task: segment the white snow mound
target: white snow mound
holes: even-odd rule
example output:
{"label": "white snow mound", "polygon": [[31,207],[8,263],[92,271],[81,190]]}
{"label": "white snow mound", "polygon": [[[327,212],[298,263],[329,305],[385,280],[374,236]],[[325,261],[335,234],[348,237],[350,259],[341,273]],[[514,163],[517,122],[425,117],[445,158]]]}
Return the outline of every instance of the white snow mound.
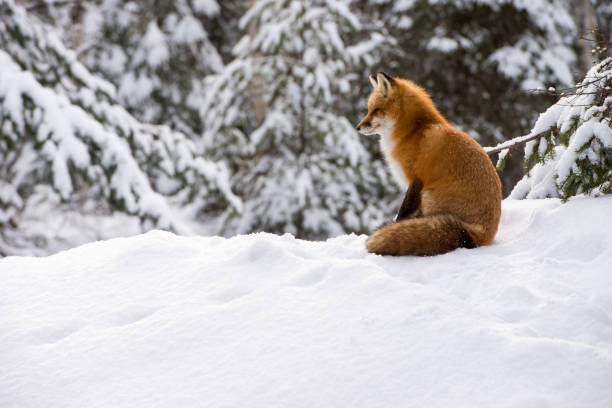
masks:
{"label": "white snow mound", "polygon": [[0,260],[0,407],[267,407],[612,407],[612,197],[575,199],[563,205],[557,200],[504,201],[501,228],[493,245],[472,250],[462,249],[438,257],[382,257],[365,253],[365,236],[343,236],[323,242],[305,242],[286,235],[255,234],[230,238],[183,237],[157,231],[134,237],[97,242],[45,258],[11,257]]}

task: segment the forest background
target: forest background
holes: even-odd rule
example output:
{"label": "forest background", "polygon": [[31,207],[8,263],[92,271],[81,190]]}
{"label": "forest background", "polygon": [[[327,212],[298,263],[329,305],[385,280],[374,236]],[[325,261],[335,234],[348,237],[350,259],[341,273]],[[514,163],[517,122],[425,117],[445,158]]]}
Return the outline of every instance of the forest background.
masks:
{"label": "forest background", "polygon": [[[321,239],[351,232],[366,233],[391,218],[403,194],[392,182],[375,140],[358,135],[353,126],[364,113],[370,85],[367,76],[380,70],[412,80],[426,89],[449,121],[475,138],[482,146],[491,146],[533,131],[537,117],[582,79],[597,61],[606,61],[611,35],[612,4],[602,0],[399,0],[282,0],[76,1],[64,0],[24,1],[0,0],[0,254],[45,254],[91,240],[161,228],[189,234],[224,235],[262,231],[293,234],[300,238]],[[500,173],[506,197],[519,182],[522,197],[530,194],[525,179],[533,165],[515,148]],[[563,192],[548,189],[539,196],[564,196]],[[600,101],[608,129],[610,113]]]}

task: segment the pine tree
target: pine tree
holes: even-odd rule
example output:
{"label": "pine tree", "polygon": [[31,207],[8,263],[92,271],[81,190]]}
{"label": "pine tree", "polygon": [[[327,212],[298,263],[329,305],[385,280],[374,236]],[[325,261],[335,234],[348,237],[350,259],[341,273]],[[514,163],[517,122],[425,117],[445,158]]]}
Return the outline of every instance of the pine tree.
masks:
{"label": "pine tree", "polygon": [[[540,93],[532,93],[531,89],[565,86],[570,86],[574,81],[572,76],[575,54],[571,47],[577,35],[566,0],[498,1],[466,0],[352,0],[353,7],[362,13],[364,21],[370,21],[369,29],[395,39],[384,50],[378,69],[413,80],[427,90],[442,113],[453,123],[469,133],[483,145],[491,145],[525,133],[535,118],[533,112],[539,112],[552,102],[552,98]],[[511,166],[502,174],[502,178],[511,178],[504,185],[510,188],[520,176],[520,164],[513,176]]]}
{"label": "pine tree", "polygon": [[[356,6],[370,7],[372,2],[378,4],[374,17],[383,23],[375,28],[385,30],[398,42],[388,48],[382,64],[391,64],[389,69],[412,79],[429,90],[442,111],[455,122],[478,132],[484,143],[502,140],[495,133],[505,129],[512,135],[520,134],[520,127],[529,126],[530,121],[524,113],[529,111],[532,105],[525,91],[552,86],[573,84],[572,71],[575,55],[571,48],[576,36],[575,27],[569,12],[569,5],[563,0],[536,0],[529,2],[510,0],[492,2],[476,0],[459,1],[455,0],[422,0],[400,1],[376,0],[363,2],[355,1]],[[499,114],[500,107],[504,107],[504,115]]]}
{"label": "pine tree", "polygon": [[353,92],[354,85],[360,81],[367,83],[367,63],[375,58],[373,54],[382,41],[382,36],[373,36],[359,43],[347,44],[344,39],[361,29],[361,24],[343,0],[258,0],[241,20],[240,27],[245,34],[235,48],[235,58],[220,74],[207,78],[208,96],[202,110],[206,128],[202,146],[220,160],[226,159],[233,173],[232,184],[245,203],[244,213],[225,212],[225,233],[258,231],[289,232],[305,238],[322,238],[350,231],[368,231],[381,221],[388,209],[381,197],[393,190],[382,161],[375,161],[362,143],[345,113],[355,110],[356,101],[361,100]]}
{"label": "pine tree", "polygon": [[516,186],[511,194],[512,198],[535,198],[560,197],[565,200],[578,194],[587,194],[596,195],[612,193],[612,58],[607,58],[589,71],[584,79],[575,89],[565,90],[562,98],[539,117],[531,133],[535,134],[550,129],[551,136],[528,142],[525,148],[526,175]]}
{"label": "pine tree", "polygon": [[0,0],[0,225],[15,224],[19,212],[35,187],[41,184],[51,185],[63,200],[71,200],[79,193],[79,185],[87,185],[87,193],[106,203],[110,208],[139,216],[148,227],[181,228],[169,208],[167,196],[174,196],[178,202],[189,202],[202,208],[232,206],[239,208],[241,204],[231,191],[224,166],[195,156],[195,146],[183,135],[167,127],[144,124],[135,119],[116,103],[115,88],[109,83],[93,75],[77,61],[75,53],[65,48],[53,31],[27,15],[24,9],[15,5],[13,0]]}
{"label": "pine tree", "polygon": [[48,15],[62,33],[62,37],[76,50],[80,61],[92,72],[105,78],[117,87],[117,100],[139,120],[157,124],[165,124],[195,140],[201,135],[202,125],[198,110],[204,90],[202,86],[203,77],[222,70],[223,63],[220,55],[208,34],[205,24],[220,32],[217,17],[221,16],[221,8],[217,0],[149,0],[125,3],[114,0],[103,0],[94,2],[79,2],[82,11],[78,21],[70,21],[69,16],[76,14],[72,6],[68,7],[63,3],[48,3],[35,10],[41,16]]}

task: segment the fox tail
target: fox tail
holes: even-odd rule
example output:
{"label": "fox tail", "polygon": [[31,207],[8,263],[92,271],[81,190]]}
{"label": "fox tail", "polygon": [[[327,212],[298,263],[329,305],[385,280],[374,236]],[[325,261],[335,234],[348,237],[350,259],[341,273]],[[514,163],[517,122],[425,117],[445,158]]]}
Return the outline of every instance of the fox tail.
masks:
{"label": "fox tail", "polygon": [[386,225],[375,231],[368,239],[366,243],[368,252],[383,255],[409,255],[428,256],[446,253],[460,247],[471,248],[478,246],[475,242],[481,227],[477,225],[466,224],[454,215],[435,215],[424,217],[407,219]]}

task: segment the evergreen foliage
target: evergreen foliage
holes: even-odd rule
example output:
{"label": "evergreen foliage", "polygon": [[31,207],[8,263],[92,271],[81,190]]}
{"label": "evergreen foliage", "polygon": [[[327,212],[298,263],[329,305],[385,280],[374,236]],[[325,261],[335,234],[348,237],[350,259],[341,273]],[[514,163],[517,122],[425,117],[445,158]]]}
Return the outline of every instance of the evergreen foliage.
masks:
{"label": "evergreen foliage", "polygon": [[534,0],[529,2],[514,0],[493,1],[489,0],[353,0],[355,7],[361,10],[365,21],[372,20],[371,29],[382,32],[397,41],[386,48],[380,63],[382,69],[410,79],[427,89],[443,114],[453,122],[473,134],[485,146],[525,132],[532,123],[534,108],[542,108],[548,99],[527,92],[532,89],[563,85],[568,86],[573,83],[572,70],[575,57],[572,46],[576,36],[575,27],[566,0]]}
{"label": "evergreen foliage", "polygon": [[[534,112],[540,112],[552,103],[553,99],[545,94],[531,92],[537,88],[568,86],[575,82],[572,74],[575,64],[573,45],[577,35],[574,23],[569,11],[570,2],[565,0],[350,0],[370,31],[378,32],[393,40],[387,44],[376,69],[413,80],[428,91],[441,112],[450,122],[469,133],[484,146],[489,146],[526,133],[537,116]],[[500,175],[505,196],[522,175],[520,154],[508,159],[509,164]]]}
{"label": "evergreen foliage", "polygon": [[360,81],[367,83],[368,64],[376,59],[375,52],[383,41],[381,36],[374,35],[361,42],[348,44],[344,41],[361,29],[361,24],[343,0],[258,0],[242,19],[240,25],[244,35],[235,48],[235,60],[228,64],[223,72],[207,79],[208,96],[202,108],[206,129],[202,146],[218,160],[225,160],[232,171],[232,185],[245,204],[244,213],[228,212],[224,214],[225,233],[258,231],[289,232],[305,238],[321,238],[352,231],[366,232],[383,220],[387,208],[382,198],[393,188],[383,163],[373,159],[344,113],[354,109],[361,98],[353,92],[355,84]]}
{"label": "evergreen foliage", "polygon": [[525,150],[526,175],[516,186],[512,193],[513,198],[534,198],[557,197],[567,199],[578,194],[587,194],[596,195],[612,193],[612,58],[608,58],[592,68],[581,83],[540,116],[531,133],[536,133],[546,129],[551,129],[552,136],[542,138],[527,143]]}
{"label": "evergreen foliage", "polygon": [[[209,37],[205,24],[217,27],[211,23],[221,14],[221,8],[216,0],[148,0],[133,2],[122,2],[114,0],[79,3],[83,10],[77,11],[64,5],[49,4],[49,9],[37,11],[39,15],[49,14],[64,17],[54,19],[56,27],[63,32],[63,37],[77,52],[80,60],[93,73],[101,76],[115,85],[117,89],[117,101],[139,120],[149,123],[165,124],[193,138],[198,138],[202,131],[202,124],[198,109],[204,91],[202,87],[204,77],[221,70],[224,64],[219,53]],[[66,13],[75,14],[80,13],[79,20],[67,29],[59,25],[66,19]]]}
{"label": "evergreen foliage", "polygon": [[192,142],[166,126],[154,126],[139,122],[116,103],[115,88],[109,83],[93,75],[78,62],[74,53],[64,47],[53,31],[31,18],[11,0],[0,0],[0,7],[0,128],[0,225],[15,224],[20,210],[37,185],[50,183],[64,201],[72,200],[82,189],[114,209],[139,216],[149,227],[181,228],[170,210],[166,197],[172,195],[181,203],[189,202],[202,207],[232,205],[238,209],[242,203],[231,193],[226,170],[223,166],[197,156]]}
{"label": "evergreen foliage", "polygon": [[[349,232],[369,232],[392,216],[392,200],[402,199],[379,153],[376,140],[358,136],[353,127],[365,111],[370,88],[367,76],[378,71],[409,78],[426,88],[445,117],[487,146],[526,132],[537,115],[553,102],[549,93],[530,90],[569,87],[578,56],[583,73],[590,64],[589,46],[600,61],[608,55],[610,5],[606,1],[532,0],[260,0],[225,2],[216,0],[66,1],[34,0],[26,3],[27,13],[12,0],[0,0],[0,226],[17,225],[20,213],[53,187],[56,195],[47,202],[75,202],[86,196],[108,208],[139,216],[147,227],[179,228],[178,213],[199,231],[229,235],[252,231],[289,232],[303,238],[318,239]],[[527,144],[526,175],[513,191],[513,197],[568,197],[580,193],[599,194],[610,192],[610,125],[609,60],[604,61],[578,87],[543,114],[530,135],[506,143],[521,143],[551,127],[554,136]],[[515,155],[501,175],[506,191],[523,175]],[[576,9],[597,22],[595,26],[569,12]],[[583,49],[576,45],[578,36],[590,37]],[[506,164],[505,142],[498,163]]]}

